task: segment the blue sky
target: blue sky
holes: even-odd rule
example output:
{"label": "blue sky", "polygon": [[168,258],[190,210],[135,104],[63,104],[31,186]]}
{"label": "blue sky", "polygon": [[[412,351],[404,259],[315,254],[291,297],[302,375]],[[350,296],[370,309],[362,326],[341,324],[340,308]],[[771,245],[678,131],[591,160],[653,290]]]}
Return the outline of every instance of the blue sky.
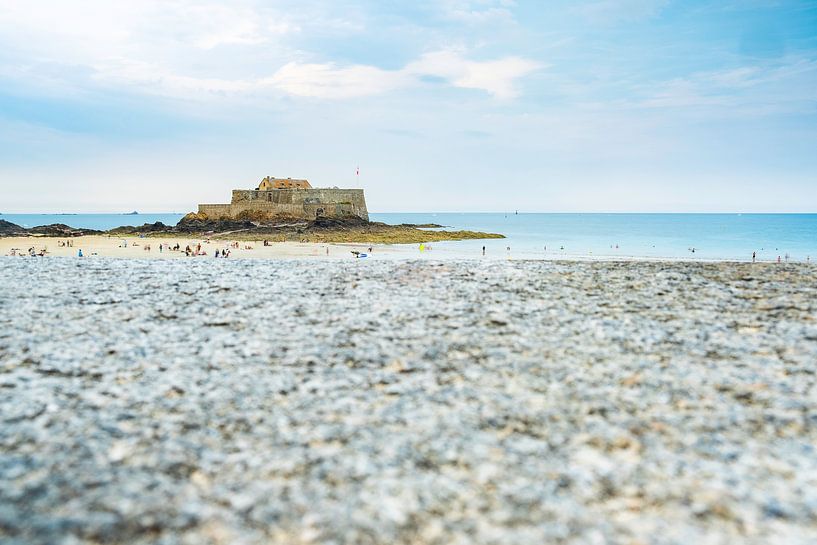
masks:
{"label": "blue sky", "polygon": [[613,0],[563,1],[460,0],[374,1],[332,0],[202,2],[187,0],[0,1],[0,212],[189,211],[199,202],[224,202],[233,188],[254,186],[264,175],[307,177],[314,185],[363,186],[372,211],[749,211],[817,212],[817,2],[744,0],[734,2]]}

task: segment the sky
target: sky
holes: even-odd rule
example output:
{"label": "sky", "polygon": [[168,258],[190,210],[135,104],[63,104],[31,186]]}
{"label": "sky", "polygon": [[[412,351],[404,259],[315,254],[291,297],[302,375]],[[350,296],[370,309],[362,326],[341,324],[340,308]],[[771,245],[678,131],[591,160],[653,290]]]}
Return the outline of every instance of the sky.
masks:
{"label": "sky", "polygon": [[73,212],[188,212],[199,203],[227,202],[233,188],[254,188],[263,176],[308,178],[314,186],[364,187],[370,211],[671,212],[817,212],[817,1],[521,0],[259,0],[209,1],[177,0],[0,0],[0,213]]}

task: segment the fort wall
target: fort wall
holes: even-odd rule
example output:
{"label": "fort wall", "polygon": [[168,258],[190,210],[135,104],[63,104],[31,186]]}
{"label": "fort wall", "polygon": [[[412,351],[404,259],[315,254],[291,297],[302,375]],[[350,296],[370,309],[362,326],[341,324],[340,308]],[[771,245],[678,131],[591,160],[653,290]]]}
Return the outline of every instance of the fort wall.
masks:
{"label": "fort wall", "polygon": [[344,189],[313,188],[307,189],[241,190],[233,190],[231,204],[200,204],[198,212],[212,219],[227,218],[237,218],[242,212],[265,213],[271,216],[278,215],[313,220],[317,217],[337,217],[356,216],[368,221],[368,215],[363,189]]}
{"label": "fort wall", "polygon": [[230,204],[198,204],[198,213],[207,215],[210,218],[217,219],[223,217],[230,217]]}

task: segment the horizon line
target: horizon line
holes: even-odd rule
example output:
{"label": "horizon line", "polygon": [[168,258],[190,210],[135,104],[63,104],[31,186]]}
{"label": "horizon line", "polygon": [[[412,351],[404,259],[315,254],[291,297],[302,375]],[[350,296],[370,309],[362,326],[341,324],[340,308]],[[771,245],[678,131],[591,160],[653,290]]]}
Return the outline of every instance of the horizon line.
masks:
{"label": "horizon line", "polygon": [[[449,210],[439,211],[391,211],[369,211],[369,214],[492,214],[519,215],[554,214],[574,215],[579,214],[592,214],[621,215],[636,214],[645,215],[650,214],[673,215],[797,215],[817,215],[817,211],[741,211],[619,211],[589,210],[549,211],[523,211],[519,210],[503,211],[490,210],[468,211]],[[152,211],[144,212],[135,211],[127,212],[100,212],[0,212],[0,220],[2,216],[23,215],[119,215],[123,216],[142,215],[185,215],[192,212],[162,211],[156,212]]]}

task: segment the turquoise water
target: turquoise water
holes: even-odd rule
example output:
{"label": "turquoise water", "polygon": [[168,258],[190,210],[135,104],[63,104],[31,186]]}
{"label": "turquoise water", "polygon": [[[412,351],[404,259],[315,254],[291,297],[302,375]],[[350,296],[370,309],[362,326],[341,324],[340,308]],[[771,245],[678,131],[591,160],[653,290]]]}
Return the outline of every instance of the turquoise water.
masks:
{"label": "turquoise water", "polygon": [[433,252],[479,255],[484,244],[488,256],[509,255],[513,258],[575,256],[610,257],[649,257],[750,260],[753,250],[761,260],[776,260],[777,256],[797,261],[817,258],[817,214],[520,214],[486,213],[481,214],[433,213],[411,214],[370,214],[373,220],[395,223],[437,223],[455,228],[506,234],[507,239],[435,243]]}
{"label": "turquoise water", "polygon": [[[431,251],[422,255],[432,257],[475,257],[481,255],[483,245],[489,257],[529,258],[590,256],[595,257],[649,257],[750,260],[754,250],[762,260],[775,260],[779,256],[795,261],[817,258],[817,214],[519,214],[487,213],[371,213],[371,220],[389,223],[438,223],[450,228],[502,233],[507,239],[434,243]],[[78,214],[74,215],[8,214],[0,215],[1,219],[28,227],[53,223],[64,223],[71,226],[104,230],[123,225],[138,225],[160,221],[167,224],[175,224],[183,214]]]}

